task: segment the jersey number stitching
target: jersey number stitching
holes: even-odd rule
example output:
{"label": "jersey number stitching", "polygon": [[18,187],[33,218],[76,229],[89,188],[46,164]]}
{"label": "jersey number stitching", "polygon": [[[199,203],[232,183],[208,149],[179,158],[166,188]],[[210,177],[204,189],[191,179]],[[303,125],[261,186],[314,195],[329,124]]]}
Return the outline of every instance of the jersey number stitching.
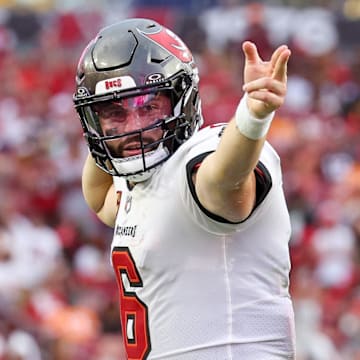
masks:
{"label": "jersey number stitching", "polygon": [[133,258],[128,247],[115,247],[112,252],[112,261],[115,272],[119,290],[121,324],[125,347],[127,354],[129,360],[145,360],[149,354],[151,349],[151,345],[149,332],[148,311],[147,307],[138,297],[134,291],[127,291],[124,285],[123,276],[126,276],[131,287],[142,287],[143,283]]}

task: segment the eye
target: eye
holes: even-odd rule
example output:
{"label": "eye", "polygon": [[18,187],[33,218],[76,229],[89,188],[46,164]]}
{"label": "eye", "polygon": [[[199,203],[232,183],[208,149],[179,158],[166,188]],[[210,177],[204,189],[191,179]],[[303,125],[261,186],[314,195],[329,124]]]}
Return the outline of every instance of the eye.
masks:
{"label": "eye", "polygon": [[98,108],[95,108],[94,111],[97,116],[102,119],[115,119],[118,121],[123,121],[126,117],[126,111],[123,107],[119,106],[106,106]]}
{"label": "eye", "polygon": [[145,104],[140,108],[139,109],[139,113],[143,116],[155,115],[159,113],[160,109],[159,105],[157,103],[153,102],[151,103]]}
{"label": "eye", "polygon": [[105,131],[105,135],[107,136],[111,136],[118,135],[119,133],[119,132],[118,128],[109,128],[111,129],[106,129]]}
{"label": "eye", "polygon": [[116,118],[118,121],[122,121],[126,119],[126,111],[122,108],[112,108],[114,109],[109,109],[104,115],[104,117],[111,118]]}
{"label": "eye", "polygon": [[143,106],[143,110],[148,111],[153,111],[158,110],[158,106],[154,104],[147,104]]}

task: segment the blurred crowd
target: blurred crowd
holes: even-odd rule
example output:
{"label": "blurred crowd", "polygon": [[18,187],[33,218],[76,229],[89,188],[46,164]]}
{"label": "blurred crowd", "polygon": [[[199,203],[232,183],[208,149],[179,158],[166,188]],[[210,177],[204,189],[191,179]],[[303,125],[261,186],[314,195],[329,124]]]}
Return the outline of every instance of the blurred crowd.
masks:
{"label": "blurred crowd", "polygon": [[314,0],[311,7],[297,7],[296,2],[223,0],[171,1],[78,1],[0,1],[0,349],[0,360],[124,360],[118,310],[116,285],[110,265],[109,252],[112,230],[102,225],[88,209],[83,200],[80,184],[82,165],[87,153],[79,122],[72,106],[75,68],[82,49],[100,27],[129,16],[150,17],[170,27],[182,37],[192,50],[199,66],[203,109],[205,124],[229,121],[242,94],[242,40],[247,39],[255,41],[265,59],[279,43],[287,43],[293,51],[288,72],[288,94],[285,105],[277,114],[268,138],[281,156],[285,188],[293,229],[290,245],[292,261],[291,288],[296,314],[298,360],[360,360],[360,45],[356,37],[360,24],[334,2],[332,8]]}

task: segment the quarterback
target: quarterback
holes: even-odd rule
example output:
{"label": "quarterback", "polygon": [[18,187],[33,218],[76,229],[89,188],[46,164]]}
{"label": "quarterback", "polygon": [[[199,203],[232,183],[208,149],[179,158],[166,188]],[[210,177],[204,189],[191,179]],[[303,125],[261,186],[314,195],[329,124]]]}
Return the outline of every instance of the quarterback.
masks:
{"label": "quarterback", "polygon": [[128,19],[102,29],[83,51],[77,69],[74,103],[80,119],[89,151],[83,170],[82,184],[85,201],[103,222],[114,229],[111,251],[111,262],[117,279],[122,330],[127,357],[132,360],[260,360],[295,359],[293,310],[289,290],[290,265],[288,243],[291,231],[288,211],[283,191],[280,158],[266,139],[275,112],[283,103],[286,95],[287,65],[291,53],[286,45],[279,46],[266,62],[260,57],[255,44],[245,40],[243,48],[245,58],[243,96],[229,123],[203,127],[198,71],[192,55],[182,40],[170,30],[149,19]]}

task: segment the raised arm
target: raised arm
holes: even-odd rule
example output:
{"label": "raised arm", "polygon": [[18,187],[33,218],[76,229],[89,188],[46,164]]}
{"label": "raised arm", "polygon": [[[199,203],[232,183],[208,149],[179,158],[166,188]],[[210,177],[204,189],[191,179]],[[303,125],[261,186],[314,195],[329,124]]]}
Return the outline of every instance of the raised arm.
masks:
{"label": "raised arm", "polygon": [[89,154],[84,164],[82,176],[82,188],[85,200],[90,208],[94,211],[102,222],[111,227],[114,227],[117,210],[117,200],[113,182],[112,176],[106,173],[98,167],[90,154]]}
{"label": "raised arm", "polygon": [[211,212],[233,222],[238,222],[246,218],[253,209],[256,198],[256,184],[254,170],[258,161],[274,111],[283,104],[286,92],[287,70],[287,64],[291,51],[284,45],[277,48],[269,61],[262,61],[254,44],[246,40],[243,45],[243,50],[245,55],[244,82],[243,89],[246,95],[240,103],[234,117],[229,123],[224,132],[217,150],[206,158],[201,165],[194,179],[197,196],[204,207]]}

